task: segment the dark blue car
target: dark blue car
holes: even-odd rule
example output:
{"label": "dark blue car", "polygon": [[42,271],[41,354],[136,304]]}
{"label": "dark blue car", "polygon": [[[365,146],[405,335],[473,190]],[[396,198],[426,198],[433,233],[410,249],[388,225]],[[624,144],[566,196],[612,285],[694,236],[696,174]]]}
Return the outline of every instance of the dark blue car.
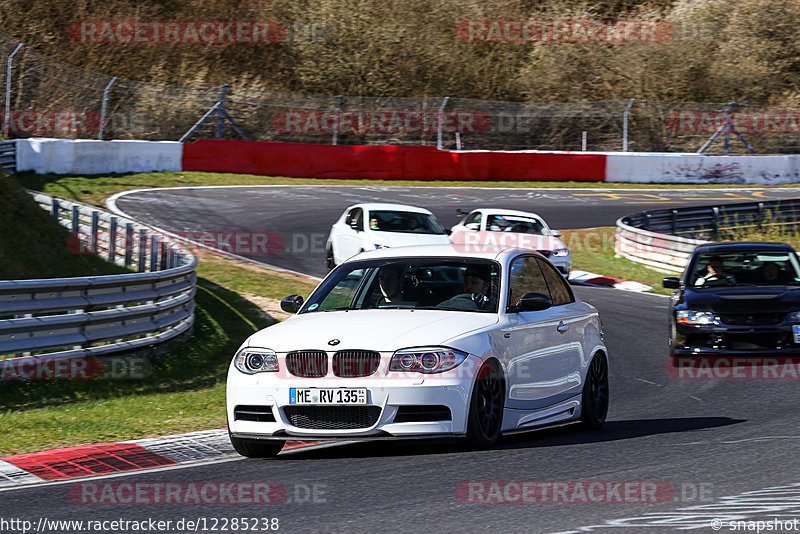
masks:
{"label": "dark blue car", "polygon": [[722,242],[697,247],[682,277],[668,277],[663,279],[663,286],[672,289],[670,317],[670,348],[672,356],[733,354],[750,355],[800,355],[800,264],[797,253],[791,246],[781,243],[749,242]]}

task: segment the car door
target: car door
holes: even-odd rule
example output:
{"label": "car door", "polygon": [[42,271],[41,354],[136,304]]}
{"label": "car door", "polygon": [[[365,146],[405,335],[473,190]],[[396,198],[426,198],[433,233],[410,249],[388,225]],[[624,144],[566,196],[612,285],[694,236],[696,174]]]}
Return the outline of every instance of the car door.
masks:
{"label": "car door", "polygon": [[542,268],[553,268],[533,254],[517,256],[509,265],[508,302],[511,307],[524,293],[537,292],[555,298],[552,308],[539,311],[516,312],[509,310],[507,327],[502,330],[503,338],[507,343],[505,354],[508,391],[507,408],[531,410],[543,408],[569,398],[576,387],[580,389],[581,378],[580,349],[574,346],[573,339],[579,332],[581,326],[576,326],[567,306],[574,300],[569,290],[565,300],[563,286],[557,286],[551,280],[552,288],[548,285],[548,278],[552,278],[552,273]]}
{"label": "car door", "polygon": [[363,210],[360,206],[352,209],[347,213],[343,223],[338,229],[338,238],[334,244],[335,260],[338,265],[361,251],[361,245],[364,222]]}

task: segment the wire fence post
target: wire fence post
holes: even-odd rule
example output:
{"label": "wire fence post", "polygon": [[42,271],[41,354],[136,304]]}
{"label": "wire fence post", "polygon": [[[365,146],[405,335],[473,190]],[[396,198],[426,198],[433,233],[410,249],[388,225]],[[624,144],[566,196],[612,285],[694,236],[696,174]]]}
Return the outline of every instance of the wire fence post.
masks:
{"label": "wire fence post", "polygon": [[23,43],[18,43],[7,59],[6,81],[5,102],[3,124],[3,135],[7,138],[9,128],[11,97],[11,83],[13,63],[13,58],[22,47]]}
{"label": "wire fence post", "polygon": [[223,139],[223,131],[225,112],[224,106],[225,98],[226,94],[230,87],[230,84],[226,83],[223,84],[219,94],[218,101],[217,111],[216,134],[216,139]]}
{"label": "wire fence post", "polygon": [[334,127],[332,142],[333,145],[337,145],[338,139],[339,120],[341,108],[342,99],[342,95],[337,95],[335,100]]}
{"label": "wire fence post", "polygon": [[441,105],[438,111],[437,120],[437,149],[442,151],[443,141],[443,112],[446,105],[449,99],[449,96],[445,96],[443,100]]}
{"label": "wire fence post", "polygon": [[112,77],[110,81],[106,86],[103,92],[101,111],[100,124],[98,136],[99,141],[103,139],[103,136],[106,119],[106,115],[108,102],[108,97],[110,89],[117,79],[116,77]]}
{"label": "wire fence post", "polygon": [[623,114],[623,129],[622,152],[628,152],[628,137],[629,113],[635,99],[631,98],[628,102]]}

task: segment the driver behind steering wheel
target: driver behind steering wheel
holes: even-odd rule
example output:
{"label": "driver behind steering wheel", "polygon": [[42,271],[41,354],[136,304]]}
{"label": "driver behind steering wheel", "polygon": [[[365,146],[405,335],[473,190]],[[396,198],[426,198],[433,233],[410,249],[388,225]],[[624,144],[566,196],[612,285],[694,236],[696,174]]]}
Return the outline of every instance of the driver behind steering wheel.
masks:
{"label": "driver behind steering wheel", "polygon": [[489,304],[489,298],[485,295],[488,291],[490,276],[487,269],[477,266],[468,266],[464,273],[463,287],[464,293],[457,294],[456,296],[437,305],[437,307],[461,309],[466,310],[478,310],[483,308]]}

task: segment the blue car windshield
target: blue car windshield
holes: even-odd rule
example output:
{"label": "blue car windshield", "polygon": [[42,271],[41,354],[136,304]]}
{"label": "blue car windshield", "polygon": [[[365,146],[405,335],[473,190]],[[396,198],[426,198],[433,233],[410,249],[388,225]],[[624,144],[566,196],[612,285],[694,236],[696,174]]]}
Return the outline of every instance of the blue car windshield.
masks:
{"label": "blue car windshield", "polygon": [[793,252],[777,251],[745,251],[726,253],[703,253],[698,255],[693,263],[687,280],[688,286],[701,288],[708,287],[746,285],[768,286],[773,285],[800,285],[800,264],[797,257]]}
{"label": "blue car windshield", "polygon": [[343,310],[387,309],[432,309],[470,312],[497,313],[500,290],[500,265],[494,261],[470,258],[394,258],[346,263],[337,268],[309,298],[300,311],[301,314]]}

